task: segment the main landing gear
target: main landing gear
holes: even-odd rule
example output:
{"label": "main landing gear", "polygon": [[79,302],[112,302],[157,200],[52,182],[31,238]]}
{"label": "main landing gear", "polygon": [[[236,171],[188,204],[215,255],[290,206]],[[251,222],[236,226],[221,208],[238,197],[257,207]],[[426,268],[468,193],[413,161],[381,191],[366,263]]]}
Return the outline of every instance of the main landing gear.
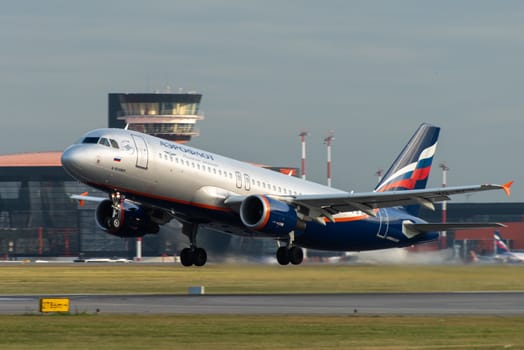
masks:
{"label": "main landing gear", "polygon": [[280,265],[287,265],[290,263],[294,265],[298,265],[303,262],[304,254],[302,248],[294,245],[294,232],[289,233],[289,239],[286,246],[282,246],[277,249],[276,256],[277,260]]}
{"label": "main landing gear", "polygon": [[277,260],[280,265],[287,265],[290,263],[294,265],[298,265],[302,263],[304,256],[302,248],[295,246],[287,247],[289,246],[282,246],[277,249],[276,256]]}
{"label": "main landing gear", "polygon": [[196,237],[198,229],[198,224],[190,223],[184,223],[182,228],[182,232],[187,235],[190,241],[190,247],[182,249],[180,256],[180,260],[182,265],[187,267],[193,265],[198,266],[202,266],[206,264],[207,260],[207,254],[205,250],[196,246]]}

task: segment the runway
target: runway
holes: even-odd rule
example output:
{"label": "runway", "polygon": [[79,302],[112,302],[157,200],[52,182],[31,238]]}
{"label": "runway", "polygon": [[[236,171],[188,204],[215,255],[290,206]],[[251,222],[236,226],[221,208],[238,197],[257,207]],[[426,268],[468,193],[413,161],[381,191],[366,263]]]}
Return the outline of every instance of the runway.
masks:
{"label": "runway", "polygon": [[0,314],[32,314],[39,313],[39,300],[43,297],[70,297],[70,313],[145,314],[282,314],[351,315],[355,314],[376,315],[518,315],[524,315],[524,292],[458,292],[456,293],[363,293],[341,294],[281,294],[259,295],[59,295],[46,295],[0,296]]}

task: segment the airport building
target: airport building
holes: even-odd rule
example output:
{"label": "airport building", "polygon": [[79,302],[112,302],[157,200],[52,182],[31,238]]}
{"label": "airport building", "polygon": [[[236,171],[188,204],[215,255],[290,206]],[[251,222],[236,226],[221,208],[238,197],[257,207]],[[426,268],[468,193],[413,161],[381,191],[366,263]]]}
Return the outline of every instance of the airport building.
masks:
{"label": "airport building", "polygon": [[[83,205],[69,196],[86,192],[94,196],[106,195],[76,181],[65,172],[60,163],[61,152],[40,152],[8,155],[0,155],[0,259],[30,257],[77,256],[96,257],[135,257],[136,240],[132,238],[119,238],[106,233],[97,227],[94,218],[97,203],[87,202]],[[199,134],[195,124],[204,118],[200,111],[201,93],[110,93],[108,101],[108,123],[110,127],[128,128],[179,142],[186,142]],[[512,249],[524,250],[524,203],[459,203],[449,202],[447,213],[448,222],[486,221],[507,223],[508,227],[499,230]],[[199,235],[199,242],[212,255],[234,254],[239,252],[273,256],[276,249],[276,243],[271,240],[256,240],[202,231]],[[158,235],[147,235],[142,239],[143,256],[173,255],[187,245],[187,239],[180,231],[180,226],[175,220],[162,227]],[[459,254],[466,254],[470,250],[489,253],[493,248],[493,230],[468,230],[456,232],[448,232],[447,239],[441,248],[456,247]],[[441,216],[440,205],[435,212],[422,209],[422,217],[431,222],[440,222]],[[277,167],[272,170],[296,174],[298,169]]]}

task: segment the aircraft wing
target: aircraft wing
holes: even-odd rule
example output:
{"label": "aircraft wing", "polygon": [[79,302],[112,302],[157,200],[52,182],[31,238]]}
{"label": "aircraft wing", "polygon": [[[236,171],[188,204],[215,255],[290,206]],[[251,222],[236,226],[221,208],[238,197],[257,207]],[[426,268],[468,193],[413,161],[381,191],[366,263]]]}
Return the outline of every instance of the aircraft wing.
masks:
{"label": "aircraft wing", "polygon": [[328,217],[341,212],[354,211],[359,210],[373,216],[376,215],[374,209],[399,206],[412,205],[421,205],[430,209],[434,210],[434,203],[449,200],[449,196],[453,195],[491,190],[502,189],[509,195],[511,186],[513,182],[511,181],[503,185],[488,184],[471,186],[447,187],[429,189],[394,191],[359,193],[323,194],[313,195],[299,195],[294,197],[290,202],[294,205],[308,208],[314,212],[312,216],[318,216],[322,215]]}
{"label": "aircraft wing", "polygon": [[[371,216],[376,216],[375,209],[390,207],[410,205],[421,205],[434,211],[434,203],[449,200],[451,195],[501,189],[509,196],[511,187],[513,180],[502,185],[489,184],[469,186],[447,187],[429,189],[394,191],[378,192],[356,193],[317,194],[289,196],[276,196],[276,198],[296,207],[298,210],[311,219],[321,222],[320,217],[325,217],[334,222],[333,215],[344,212],[355,211],[361,211]],[[225,198],[224,203],[234,210],[239,211],[241,202],[247,197],[231,195]]]}
{"label": "aircraft wing", "polygon": [[82,194],[76,195],[77,194],[70,195],[69,198],[77,200],[83,205],[83,201],[96,202],[101,202],[109,198],[107,197],[101,197],[89,196],[86,191]]}

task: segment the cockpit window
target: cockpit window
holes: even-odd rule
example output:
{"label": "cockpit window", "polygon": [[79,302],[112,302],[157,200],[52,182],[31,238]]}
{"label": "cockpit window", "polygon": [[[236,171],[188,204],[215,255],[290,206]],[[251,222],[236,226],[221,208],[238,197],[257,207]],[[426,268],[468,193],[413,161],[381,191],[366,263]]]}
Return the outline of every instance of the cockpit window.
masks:
{"label": "cockpit window", "polygon": [[112,139],[108,140],[110,141],[112,147],[116,149],[119,149],[118,143],[114,140]]}
{"label": "cockpit window", "polygon": [[98,143],[99,139],[99,137],[85,137],[82,142],[83,143],[91,144],[95,144]]}
{"label": "cockpit window", "polygon": [[108,139],[104,138],[101,138],[99,142],[99,144],[104,145],[108,147],[111,147],[109,142]]}

